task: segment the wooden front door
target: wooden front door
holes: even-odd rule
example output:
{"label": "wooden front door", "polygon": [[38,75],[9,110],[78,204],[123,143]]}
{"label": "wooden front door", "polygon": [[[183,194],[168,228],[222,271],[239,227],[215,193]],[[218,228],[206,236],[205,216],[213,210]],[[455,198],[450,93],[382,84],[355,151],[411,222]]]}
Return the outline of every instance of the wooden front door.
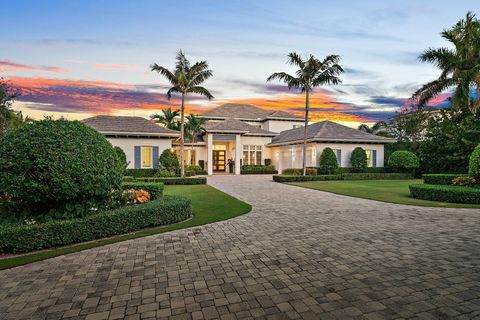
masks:
{"label": "wooden front door", "polygon": [[225,171],[226,167],[225,165],[226,161],[226,151],[224,150],[213,150],[213,171]]}

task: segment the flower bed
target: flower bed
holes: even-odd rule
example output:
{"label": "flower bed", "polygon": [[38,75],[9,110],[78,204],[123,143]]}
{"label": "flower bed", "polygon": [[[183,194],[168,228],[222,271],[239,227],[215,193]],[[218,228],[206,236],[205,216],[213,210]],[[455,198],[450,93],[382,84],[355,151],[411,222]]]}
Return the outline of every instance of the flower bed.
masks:
{"label": "flower bed", "polygon": [[480,204],[480,188],[446,185],[418,184],[409,186],[411,197],[419,199],[437,201],[459,203],[476,204]]}
{"label": "flower bed", "polygon": [[163,195],[164,185],[163,183],[159,182],[152,182],[136,181],[133,181],[129,182],[123,182],[121,186],[122,186],[122,189],[133,189],[137,190],[141,189],[147,191],[150,195],[152,200],[159,198]]}

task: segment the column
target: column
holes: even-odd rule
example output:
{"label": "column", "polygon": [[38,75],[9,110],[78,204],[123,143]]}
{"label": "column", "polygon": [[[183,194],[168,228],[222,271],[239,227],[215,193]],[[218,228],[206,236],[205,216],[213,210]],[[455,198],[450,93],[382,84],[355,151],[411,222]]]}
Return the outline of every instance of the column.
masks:
{"label": "column", "polygon": [[240,163],[242,158],[243,150],[240,139],[241,139],[241,135],[237,134],[235,140],[235,173],[236,175],[240,175],[241,170],[241,166]]}
{"label": "column", "polygon": [[211,134],[207,134],[207,173],[208,175],[212,175],[213,173],[213,135]]}

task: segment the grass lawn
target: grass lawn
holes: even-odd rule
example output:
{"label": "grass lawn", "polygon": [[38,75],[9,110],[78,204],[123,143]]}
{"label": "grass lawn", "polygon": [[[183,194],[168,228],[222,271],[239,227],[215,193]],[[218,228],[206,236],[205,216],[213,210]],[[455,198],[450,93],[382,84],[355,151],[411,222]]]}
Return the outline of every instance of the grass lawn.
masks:
{"label": "grass lawn", "polygon": [[247,213],[251,210],[251,206],[208,185],[172,185],[170,186],[165,186],[165,195],[180,195],[188,198],[192,200],[193,216],[190,220],[172,225],[162,227],[162,226],[139,231],[132,233],[112,237],[60,248],[44,250],[39,252],[0,259],[0,270],[30,263],[36,261],[42,260],[61,255],[71,253],[118,242],[180,229],[202,225],[235,217]]}
{"label": "grass lawn", "polygon": [[343,195],[380,201],[392,203],[411,205],[435,207],[466,208],[480,208],[480,205],[455,203],[440,202],[425,200],[410,198],[408,185],[422,183],[420,179],[411,180],[352,180],[330,181],[293,182],[287,184],[318,190],[330,192]]}

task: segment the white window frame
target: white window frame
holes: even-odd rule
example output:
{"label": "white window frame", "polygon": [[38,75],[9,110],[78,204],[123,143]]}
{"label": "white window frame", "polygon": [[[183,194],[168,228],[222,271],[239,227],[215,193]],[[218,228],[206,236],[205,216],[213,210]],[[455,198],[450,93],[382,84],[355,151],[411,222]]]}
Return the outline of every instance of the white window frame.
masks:
{"label": "white window frame", "polygon": [[[140,149],[140,163],[141,169],[152,169],[153,167],[153,147],[151,146],[141,146]],[[151,166],[144,166],[144,157],[143,152],[144,148],[148,148],[151,150],[150,155],[151,153],[151,158],[150,160]]]}
{"label": "white window frame", "polygon": [[369,149],[365,150],[365,152],[367,156],[367,167],[373,167],[373,150]]}
{"label": "white window frame", "polygon": [[[263,156],[264,156],[263,151],[263,147],[260,145],[243,145],[242,155],[243,165],[257,165],[257,163],[262,164]],[[253,152],[255,162],[252,164],[251,162],[252,158],[250,158],[250,153]],[[257,161],[257,152],[260,152],[260,158],[258,162]],[[246,157],[245,156],[244,152],[247,152],[248,158]]]}

